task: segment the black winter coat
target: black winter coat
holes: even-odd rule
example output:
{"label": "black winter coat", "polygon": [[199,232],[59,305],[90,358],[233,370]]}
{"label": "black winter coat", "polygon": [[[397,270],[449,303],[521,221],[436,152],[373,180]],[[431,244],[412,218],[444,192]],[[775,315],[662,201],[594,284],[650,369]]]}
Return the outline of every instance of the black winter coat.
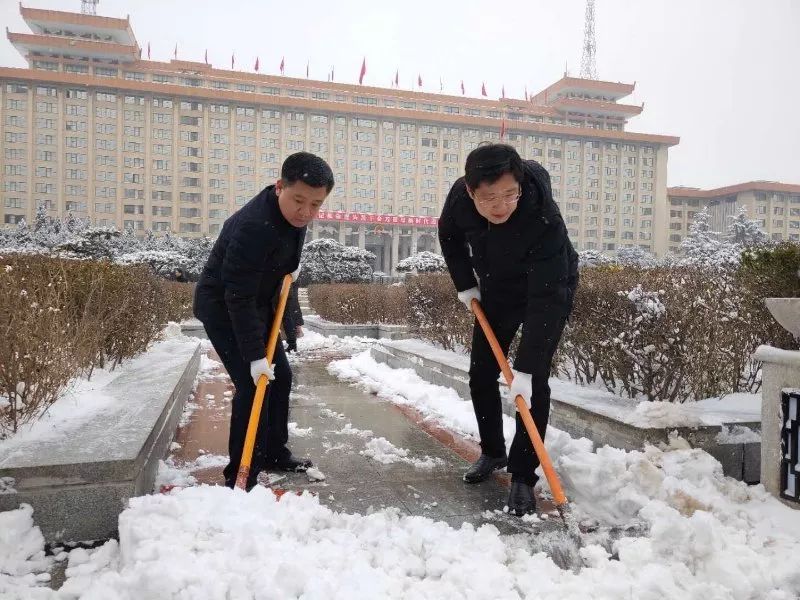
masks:
{"label": "black winter coat", "polygon": [[549,173],[538,163],[532,160],[524,162],[524,178],[521,195],[516,209],[505,223],[495,226],[477,212],[473,200],[469,197],[463,176],[454,183],[445,202],[439,222],[439,240],[444,257],[457,292],[479,286],[483,306],[489,317],[508,319],[523,323],[522,337],[514,367],[525,373],[541,372],[533,366],[540,365],[560,332],[561,325],[571,312],[574,294],[578,280],[578,257],[567,234],[567,230],[559,210],[552,197]]}
{"label": "black winter coat", "polygon": [[293,227],[281,214],[274,186],[269,186],[226,220],[201,275],[195,291],[194,314],[202,322],[232,328],[243,360],[251,361],[265,357],[264,334],[273,317],[273,301],[280,289],[283,277],[297,269],[307,229]]}

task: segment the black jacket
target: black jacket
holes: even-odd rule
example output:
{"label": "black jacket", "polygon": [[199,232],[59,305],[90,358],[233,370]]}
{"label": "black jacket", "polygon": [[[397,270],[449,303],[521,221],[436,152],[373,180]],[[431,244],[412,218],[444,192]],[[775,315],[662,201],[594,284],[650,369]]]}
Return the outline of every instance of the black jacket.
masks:
{"label": "black jacket", "polygon": [[226,220],[201,275],[195,291],[194,314],[202,322],[231,327],[244,360],[251,361],[265,357],[264,334],[273,314],[273,301],[280,288],[283,277],[297,269],[307,228],[293,227],[281,214],[273,185],[269,186]]}
{"label": "black jacket", "polygon": [[483,306],[490,318],[516,319],[523,322],[522,337],[515,365],[518,370],[528,373],[534,372],[534,365],[541,365],[553,343],[560,334],[561,324],[571,311],[574,293],[578,279],[578,257],[570,241],[560,212],[552,197],[549,174],[538,162],[525,161],[521,196],[516,209],[505,223],[494,226],[478,213],[467,191],[464,177],[455,182],[445,202],[439,222],[439,240],[444,257],[457,291],[463,291],[479,285]]}

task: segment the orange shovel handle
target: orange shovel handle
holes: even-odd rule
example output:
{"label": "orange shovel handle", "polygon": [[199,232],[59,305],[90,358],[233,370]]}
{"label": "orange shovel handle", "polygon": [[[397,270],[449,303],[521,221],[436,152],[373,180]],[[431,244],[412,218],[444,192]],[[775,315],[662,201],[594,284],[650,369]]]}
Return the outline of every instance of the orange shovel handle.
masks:
{"label": "orange shovel handle", "polygon": [[[266,375],[262,374],[259,379],[256,390],[247,429],[244,446],[235,484],[239,489],[245,489],[250,470],[257,432],[265,396],[269,381]],[[286,274],[283,279],[277,307],[271,327],[266,348],[266,359],[268,364],[272,364],[288,297],[292,282],[291,275]]]}
{"label": "orange shovel handle", "polygon": [[[515,399],[516,407],[522,419],[551,490],[556,506],[566,505],[567,500],[551,460],[525,401],[521,395],[517,395]],[[507,383],[510,387],[513,379],[513,373],[482,308],[478,300],[474,298],[471,303],[471,308],[490,346]]]}

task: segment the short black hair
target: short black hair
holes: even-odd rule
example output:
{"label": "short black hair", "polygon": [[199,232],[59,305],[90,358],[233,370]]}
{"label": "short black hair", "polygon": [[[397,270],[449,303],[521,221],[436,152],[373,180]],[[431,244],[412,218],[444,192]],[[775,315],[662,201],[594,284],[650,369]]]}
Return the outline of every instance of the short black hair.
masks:
{"label": "short black hair", "polygon": [[512,146],[505,144],[492,144],[488,143],[480,145],[470,152],[465,162],[465,179],[467,186],[471,189],[475,189],[485,182],[491,184],[507,173],[511,173],[519,184],[523,181],[523,164],[522,159],[516,150]]}
{"label": "short black hair", "polygon": [[325,160],[318,156],[307,152],[298,152],[287,157],[283,163],[281,170],[281,178],[285,187],[300,181],[314,188],[325,187],[329,194],[333,188],[335,183],[332,170]]}

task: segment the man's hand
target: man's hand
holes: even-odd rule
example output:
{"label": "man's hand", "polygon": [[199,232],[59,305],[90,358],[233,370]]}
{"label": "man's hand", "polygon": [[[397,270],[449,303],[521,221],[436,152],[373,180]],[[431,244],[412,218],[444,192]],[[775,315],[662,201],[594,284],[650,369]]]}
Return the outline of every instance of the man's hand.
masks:
{"label": "man's hand", "polygon": [[298,267],[295,271],[291,273],[292,282],[295,283],[297,280],[299,276],[301,270],[301,266],[298,266]]}
{"label": "man's hand", "polygon": [[512,401],[516,404],[516,399],[517,395],[522,396],[529,410],[532,405],[532,375],[514,370],[512,370],[513,375],[513,379],[509,389],[509,395]]}
{"label": "man's hand", "polygon": [[478,286],[472,288],[458,293],[458,299],[463,303],[464,303],[468,310],[472,311],[472,299],[477,299],[480,303],[481,299],[481,295]]}
{"label": "man's hand", "polygon": [[268,365],[265,357],[251,362],[250,367],[250,372],[256,387],[261,375],[265,375],[270,381],[275,379],[274,370],[274,365]]}
{"label": "man's hand", "polygon": [[304,333],[302,326],[298,325],[297,327],[296,325],[296,337],[303,337]]}

